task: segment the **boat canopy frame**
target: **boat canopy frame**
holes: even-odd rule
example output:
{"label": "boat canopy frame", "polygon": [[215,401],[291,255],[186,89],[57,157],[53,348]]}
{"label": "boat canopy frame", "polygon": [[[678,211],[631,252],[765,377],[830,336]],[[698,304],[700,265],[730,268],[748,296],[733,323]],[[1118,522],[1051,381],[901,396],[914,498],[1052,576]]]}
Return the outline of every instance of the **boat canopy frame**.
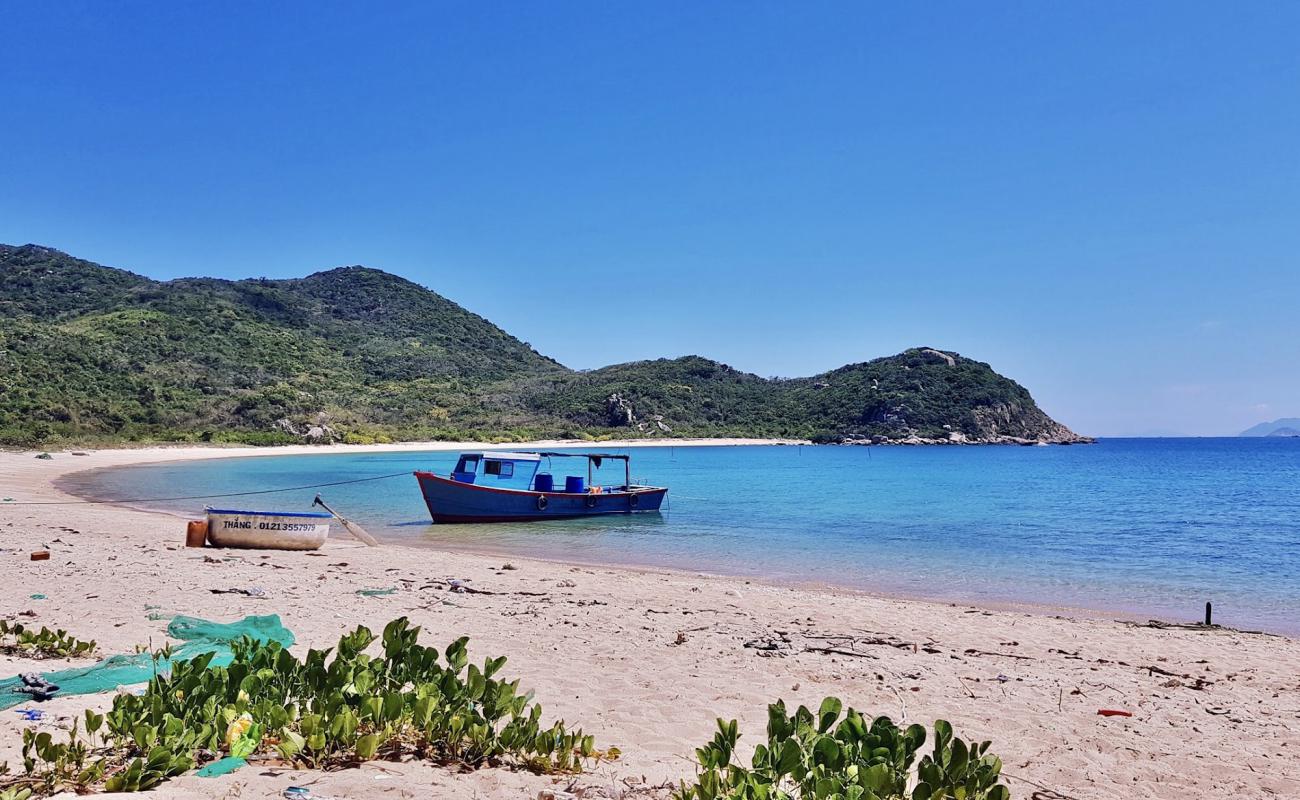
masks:
{"label": "boat canopy frame", "polygon": [[632,485],[630,470],[630,455],[609,453],[581,453],[550,451],[540,451],[536,454],[543,457],[563,457],[584,458],[588,459],[588,469],[587,484],[591,484],[593,476],[593,468],[600,468],[602,460],[622,460],[625,465],[625,489],[631,491]]}
{"label": "boat canopy frame", "polygon": [[[460,456],[461,460],[468,458],[491,460],[539,463],[544,458],[558,457],[567,458],[585,458],[588,462],[587,483],[591,486],[594,469],[599,469],[604,460],[623,461],[625,466],[625,488],[630,491],[632,487],[630,468],[630,455],[613,453],[597,452],[526,451],[502,451],[482,450],[484,451],[462,452]],[[534,472],[538,469],[534,465]]]}

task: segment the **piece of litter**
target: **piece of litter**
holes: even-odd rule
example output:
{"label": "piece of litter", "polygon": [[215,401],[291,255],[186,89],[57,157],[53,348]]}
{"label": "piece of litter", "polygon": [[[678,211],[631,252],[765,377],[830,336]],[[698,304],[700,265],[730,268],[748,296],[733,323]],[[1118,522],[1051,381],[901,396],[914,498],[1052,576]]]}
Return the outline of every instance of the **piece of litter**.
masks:
{"label": "piece of litter", "polygon": [[30,561],[36,561],[49,560],[50,556],[50,552],[47,550],[38,550],[30,553]]}
{"label": "piece of litter", "polygon": [[36,600],[44,600],[48,598],[45,594],[37,593],[29,595],[29,599]]}
{"label": "piece of litter", "polygon": [[1133,717],[1132,713],[1128,711],[1113,709],[1099,709],[1097,713],[1102,716],[1110,717],[1110,716]]}
{"label": "piece of litter", "polygon": [[267,596],[266,590],[260,587],[252,587],[248,588],[209,589],[210,592],[216,594],[239,594],[256,598],[263,598]]}
{"label": "piece of litter", "polygon": [[23,719],[29,721],[39,721],[44,717],[45,712],[39,709],[16,709]]}
{"label": "piece of litter", "polygon": [[210,763],[199,769],[195,774],[199,777],[216,777],[228,774],[239,769],[247,764],[246,758],[234,756],[229,756]]}
{"label": "piece of litter", "polygon": [[59,690],[59,686],[48,681],[38,673],[21,673],[18,677],[20,684],[13,687],[13,692],[31,695],[34,700],[39,701],[47,700],[54,696]]}
{"label": "piece of litter", "polygon": [[283,791],[281,796],[287,800],[334,800],[331,797],[315,793],[306,787],[290,786]]}
{"label": "piece of litter", "polygon": [[356,591],[357,595],[373,597],[382,596],[386,596],[394,594],[397,590],[394,586],[393,588],[379,589],[361,589]]}

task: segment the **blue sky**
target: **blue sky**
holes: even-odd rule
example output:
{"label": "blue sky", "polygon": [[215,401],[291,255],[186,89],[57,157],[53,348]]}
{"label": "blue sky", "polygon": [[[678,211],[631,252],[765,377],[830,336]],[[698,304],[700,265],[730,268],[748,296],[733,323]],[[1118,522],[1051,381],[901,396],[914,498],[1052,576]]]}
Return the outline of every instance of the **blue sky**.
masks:
{"label": "blue sky", "polygon": [[920,344],[959,351],[1025,383],[1048,412],[1084,434],[1230,434],[1262,419],[1300,414],[1300,11],[1300,3],[695,3],[133,4],[0,2],[0,242],[37,242],[152,276],[286,277],[353,262],[384,268],[436,289],[574,368],[697,352],[763,375],[806,375]]}

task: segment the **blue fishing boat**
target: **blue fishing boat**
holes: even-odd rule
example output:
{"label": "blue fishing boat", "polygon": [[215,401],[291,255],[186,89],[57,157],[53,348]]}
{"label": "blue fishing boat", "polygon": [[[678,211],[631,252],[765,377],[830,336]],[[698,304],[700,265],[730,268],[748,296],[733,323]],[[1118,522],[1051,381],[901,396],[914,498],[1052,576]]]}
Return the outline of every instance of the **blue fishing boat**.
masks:
{"label": "blue fishing boat", "polygon": [[[461,454],[454,470],[446,476],[427,471],[414,472],[433,521],[437,523],[503,522],[559,519],[640,512],[658,512],[667,492],[666,488],[632,484],[629,455],[602,453],[484,451]],[[539,471],[544,458],[549,463],[551,458],[586,459],[587,475],[566,475],[562,487],[557,488],[553,473]],[[593,484],[593,474],[604,461],[624,462],[624,482],[620,485]]]}

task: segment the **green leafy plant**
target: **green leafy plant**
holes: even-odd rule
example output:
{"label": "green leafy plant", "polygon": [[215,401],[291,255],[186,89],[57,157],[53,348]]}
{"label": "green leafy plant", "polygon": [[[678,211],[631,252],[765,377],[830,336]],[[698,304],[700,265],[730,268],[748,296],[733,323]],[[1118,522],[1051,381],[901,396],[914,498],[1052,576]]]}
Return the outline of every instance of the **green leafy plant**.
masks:
{"label": "green leafy plant", "polygon": [[43,626],[38,631],[28,630],[20,623],[11,624],[4,620],[0,620],[0,653],[38,659],[61,657],[81,657],[91,655],[96,650],[96,642],[80,640],[61,629],[51,630]]}
{"label": "green leafy plant", "polygon": [[954,737],[951,726],[946,721],[936,721],[933,753],[922,756],[914,773],[913,767],[927,731],[917,724],[901,729],[885,716],[869,720],[851,708],[844,712],[840,699],[826,697],[816,714],[802,705],[790,716],[781,700],[768,707],[767,741],[757,745],[748,768],[735,758],[739,735],[737,722],[718,720],[718,730],[711,741],[695,751],[700,770],[694,784],[682,784],[673,796],[679,800],[1007,800],[1010,792],[999,781],[1001,761],[988,752],[989,743],[969,744]]}
{"label": "green leafy plant", "polygon": [[496,678],[506,658],[488,658],[481,667],[468,663],[466,638],[457,639],[442,651],[418,644],[419,629],[401,617],[385,626],[379,656],[365,653],[377,638],[363,626],[342,637],[334,650],[309,650],[301,661],[279,645],[245,639],[235,644],[233,661],[227,666],[213,666],[211,654],[172,664],[171,673],[154,676],[143,695],[119,695],[107,714],[86,713],[84,737],[74,728],[67,743],[55,743],[48,733],[27,731],[24,736],[25,785],[38,787],[42,793],[66,789],[83,791],[101,784],[106,791],[140,791],[222,755],[269,758],[299,766],[322,768],[354,765],[369,760],[413,757],[469,768],[505,763],[540,772],[578,772],[588,760],[617,757],[617,750],[596,751],[593,738],[558,722],[543,728],[541,706],[519,691],[519,682]]}

